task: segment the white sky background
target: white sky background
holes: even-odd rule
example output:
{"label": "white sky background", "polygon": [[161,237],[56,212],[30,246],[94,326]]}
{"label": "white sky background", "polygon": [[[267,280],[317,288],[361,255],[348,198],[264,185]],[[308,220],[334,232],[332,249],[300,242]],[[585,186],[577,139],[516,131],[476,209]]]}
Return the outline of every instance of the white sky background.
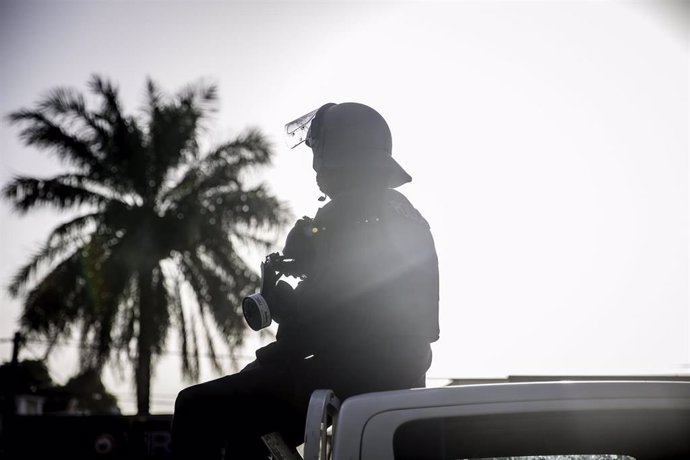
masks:
{"label": "white sky background", "polygon": [[[275,193],[290,204],[296,217],[314,214],[319,205],[309,149],[287,150],[281,138],[283,124],[327,102],[358,101],[375,107],[389,121],[394,137],[394,155],[415,179],[400,189],[430,221],[438,249],[441,273],[441,340],[434,346],[435,358],[429,377],[479,377],[534,373],[547,374],[688,372],[690,360],[688,217],[689,75],[688,55],[690,11],[688,2],[543,1],[406,3],[228,2],[36,2],[0,0],[0,115],[30,105],[49,88],[66,85],[81,89],[94,71],[118,82],[127,111],[142,106],[145,76],[151,76],[170,92],[203,76],[219,82],[221,107],[208,138],[211,143],[229,138],[248,126],[258,126],[275,141],[276,166],[264,175]],[[0,280],[3,285],[64,216],[45,210],[21,218],[0,203]],[[59,165],[51,156],[20,145],[17,127],[0,124],[0,183],[5,184],[13,174],[45,175],[59,172]],[[175,358],[162,358],[154,388],[154,411],[170,411],[173,395],[183,387]],[[0,293],[0,339],[12,336],[21,303]],[[51,357],[53,377],[62,382],[76,370],[74,350],[64,349]],[[108,375],[109,386],[121,397],[132,387]],[[0,360],[10,359],[10,345],[0,343]],[[121,406],[132,411],[133,397],[124,395]]]}

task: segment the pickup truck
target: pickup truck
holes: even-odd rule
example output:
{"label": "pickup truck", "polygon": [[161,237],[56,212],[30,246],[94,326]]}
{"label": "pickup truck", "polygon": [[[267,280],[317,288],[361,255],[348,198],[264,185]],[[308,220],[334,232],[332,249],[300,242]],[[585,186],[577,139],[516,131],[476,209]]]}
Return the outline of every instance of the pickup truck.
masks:
{"label": "pickup truck", "polygon": [[[690,382],[636,381],[555,382],[490,384],[370,393],[347,399],[342,405],[330,390],[318,390],[313,394],[308,412],[304,449],[304,460],[436,460],[506,458],[523,457],[542,460],[630,460],[671,460],[690,459]],[[275,458],[298,458],[270,446],[270,439],[265,439]]]}

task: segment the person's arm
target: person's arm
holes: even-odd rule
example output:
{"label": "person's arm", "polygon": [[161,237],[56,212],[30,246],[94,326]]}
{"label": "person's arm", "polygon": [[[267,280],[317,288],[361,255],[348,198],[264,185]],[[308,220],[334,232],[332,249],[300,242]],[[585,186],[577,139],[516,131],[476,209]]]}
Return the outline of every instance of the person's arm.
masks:
{"label": "person's arm", "polygon": [[304,356],[327,347],[343,345],[343,341],[354,341],[371,338],[381,334],[417,334],[431,337],[438,325],[427,325],[437,316],[438,294],[438,266],[432,238],[427,224],[424,220],[410,218],[394,210],[379,220],[355,222],[323,237],[315,255],[315,273],[300,283],[294,291],[285,292],[280,302],[281,317],[277,344],[273,348]]}
{"label": "person's arm", "polygon": [[[281,323],[278,339],[300,345],[305,350],[322,348],[336,340],[360,340],[387,331],[394,333],[397,326],[407,327],[411,321],[408,312],[417,307],[422,307],[421,303],[437,301],[432,291],[438,287],[433,281],[433,273],[424,273],[425,267],[430,266],[436,269],[435,253],[428,228],[417,223],[392,215],[386,220],[354,223],[333,235],[323,255],[327,262],[315,276],[304,281],[295,289],[292,303]],[[412,293],[413,288],[424,293],[425,299],[418,301],[419,296]],[[389,317],[397,311],[409,317]]]}

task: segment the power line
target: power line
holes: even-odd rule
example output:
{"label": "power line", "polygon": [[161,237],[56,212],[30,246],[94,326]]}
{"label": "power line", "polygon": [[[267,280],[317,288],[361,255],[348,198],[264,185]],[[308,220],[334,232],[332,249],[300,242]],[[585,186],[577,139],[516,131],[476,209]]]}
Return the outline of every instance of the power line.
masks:
{"label": "power line", "polygon": [[[97,349],[97,347],[75,343],[64,342],[62,343],[51,343],[51,341],[43,339],[25,339],[25,342],[49,344],[59,347],[71,347],[84,350],[93,349]],[[243,354],[230,354],[220,353],[212,354],[207,352],[205,353],[199,353],[200,357],[214,358],[221,359],[234,359],[251,360],[255,359],[255,356]],[[157,355],[175,355],[182,356],[185,354],[180,350],[161,350]],[[0,343],[12,342],[13,338],[0,338]],[[191,357],[195,354],[189,352],[187,355]]]}
{"label": "power line", "polygon": [[[255,356],[242,354],[241,355],[223,354],[215,354],[215,358],[226,359],[255,360]],[[92,349],[96,347],[74,343],[54,343],[53,346],[70,347],[81,349]],[[169,350],[162,350],[159,354],[172,355],[177,355],[181,356],[185,353],[181,351]],[[453,380],[453,377],[427,377],[427,380]],[[29,339],[25,341],[36,343],[50,343],[50,341],[41,339]],[[0,343],[12,342],[13,338],[0,338]],[[200,353],[199,356],[211,358],[213,355],[209,353]]]}

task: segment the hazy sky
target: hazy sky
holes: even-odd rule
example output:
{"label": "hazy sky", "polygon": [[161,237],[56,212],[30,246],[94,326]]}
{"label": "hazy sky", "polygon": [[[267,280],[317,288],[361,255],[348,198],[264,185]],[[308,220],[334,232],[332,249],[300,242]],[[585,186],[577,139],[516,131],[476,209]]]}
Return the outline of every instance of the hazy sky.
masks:
{"label": "hazy sky", "polygon": [[[258,126],[274,139],[276,165],[264,175],[275,193],[289,202],[296,216],[313,215],[320,205],[308,148],[288,150],[281,139],[282,125],[326,102],[358,101],[373,106],[390,122],[394,140],[394,156],[415,178],[401,189],[431,223],[439,254],[441,274],[441,339],[435,346],[431,377],[476,377],[534,373],[641,373],[690,371],[690,329],[688,253],[689,111],[689,2],[634,1],[329,2],[116,1],[42,2],[0,0],[0,115],[32,104],[46,89],[66,85],[82,89],[94,71],[118,82],[127,110],[134,111],[142,106],[145,78],[149,75],[170,91],[203,77],[219,82],[221,106],[208,137],[209,144],[226,139],[248,126]],[[0,281],[2,285],[64,216],[46,210],[21,218],[0,203]],[[20,145],[15,127],[0,123],[0,184],[15,174],[48,175],[61,169],[51,156]],[[174,357],[162,358],[154,388],[154,410],[169,411],[173,396],[182,386]],[[13,335],[21,304],[0,294],[0,339]],[[75,371],[74,350],[62,349],[51,358],[53,376],[62,382]],[[109,375],[108,382],[130,410],[130,387]],[[0,344],[0,359],[9,359],[9,344]]]}

